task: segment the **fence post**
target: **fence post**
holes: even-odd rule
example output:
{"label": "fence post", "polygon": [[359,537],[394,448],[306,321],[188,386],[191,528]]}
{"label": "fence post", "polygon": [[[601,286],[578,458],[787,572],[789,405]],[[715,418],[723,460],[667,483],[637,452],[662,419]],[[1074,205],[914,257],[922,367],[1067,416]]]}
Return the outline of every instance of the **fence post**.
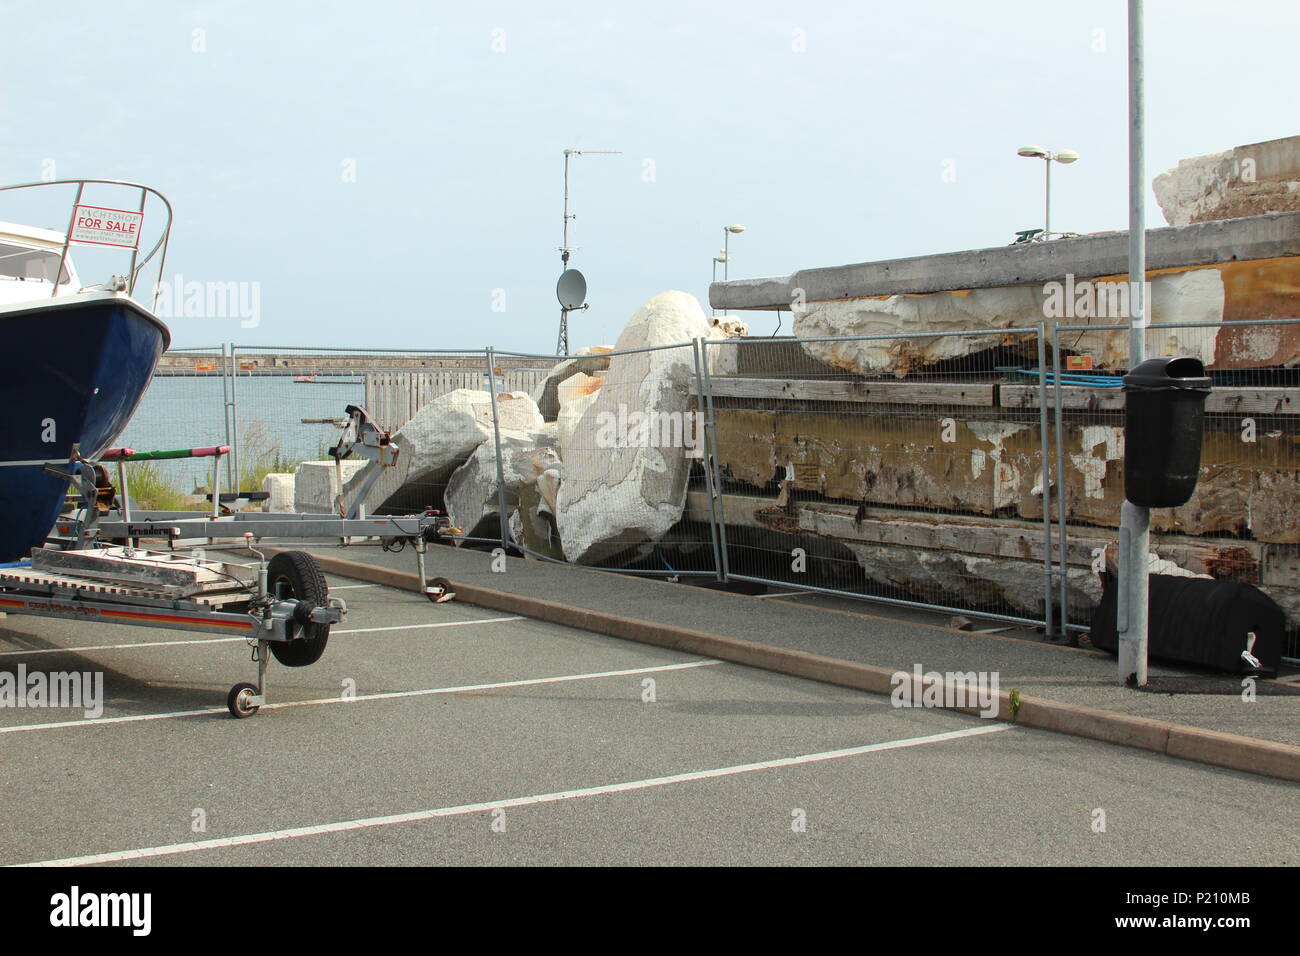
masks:
{"label": "fence post", "polygon": [[502,549],[508,549],[509,527],[501,441],[498,402],[495,379],[494,348],[489,346],[484,349],[492,414],[498,490],[499,530]]}
{"label": "fence post", "polygon": [[[222,343],[221,348],[221,359],[219,369],[223,392],[223,419],[225,430],[225,443],[229,448],[232,442],[231,425],[231,406],[229,374],[233,364],[229,359],[227,343]],[[227,471],[227,485],[234,485],[231,461],[227,455],[226,467]]]}
{"label": "fence post", "polygon": [[1040,478],[1042,485],[1043,528],[1044,538],[1044,616],[1045,636],[1049,638],[1055,636],[1053,605],[1053,537],[1051,511],[1052,496],[1051,491],[1051,445],[1048,426],[1046,381],[1047,377],[1045,334],[1045,323],[1039,323],[1037,331],[1038,392],[1040,436]]}
{"label": "fence post", "polygon": [[[706,467],[712,472],[713,498],[712,510],[716,526],[720,560],[720,582],[727,583],[730,575],[724,501],[716,435],[716,421],[708,357],[707,339],[702,342],[700,365],[705,404],[705,443]],[[732,344],[732,348],[740,347]]]}
{"label": "fence post", "polygon": [[238,492],[240,482],[239,459],[239,426],[237,396],[237,378],[238,366],[236,345],[232,342],[230,346],[231,366],[231,407],[232,423],[230,447],[231,448],[230,465],[233,472],[230,484],[232,490]]}
{"label": "fence post", "polygon": [[713,551],[715,571],[719,583],[725,581],[719,535],[720,526],[717,515],[713,466],[714,457],[708,449],[708,434],[712,426],[711,416],[706,410],[706,400],[704,380],[702,372],[702,339],[697,337],[692,342],[693,347],[697,392],[696,412],[703,424],[699,434],[704,446],[700,448],[708,503],[711,546]]}
{"label": "fence post", "polygon": [[1066,460],[1064,452],[1063,405],[1061,381],[1061,359],[1059,327],[1054,325],[1053,336],[1053,361],[1054,381],[1053,393],[1057,476],[1058,480],[1057,498],[1059,547],[1058,588],[1058,601],[1060,609],[1060,634],[1069,637],[1067,538],[1066,513]]}

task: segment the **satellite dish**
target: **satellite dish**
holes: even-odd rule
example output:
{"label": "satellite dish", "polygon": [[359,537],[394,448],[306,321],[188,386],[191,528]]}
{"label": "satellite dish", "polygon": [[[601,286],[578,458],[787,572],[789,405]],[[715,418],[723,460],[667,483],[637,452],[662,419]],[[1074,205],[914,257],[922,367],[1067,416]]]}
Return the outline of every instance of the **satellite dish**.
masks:
{"label": "satellite dish", "polygon": [[566,269],[559,278],[556,291],[559,302],[564,310],[576,310],[582,308],[587,294],[587,284],[585,278],[581,272],[575,269]]}

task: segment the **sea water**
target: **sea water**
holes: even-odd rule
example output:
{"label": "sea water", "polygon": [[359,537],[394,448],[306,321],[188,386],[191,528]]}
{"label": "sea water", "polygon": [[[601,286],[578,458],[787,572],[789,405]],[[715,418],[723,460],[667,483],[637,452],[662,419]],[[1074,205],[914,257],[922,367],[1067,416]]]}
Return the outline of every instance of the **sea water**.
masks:
{"label": "sea water", "polygon": [[[284,461],[295,462],[324,459],[324,450],[337,442],[342,430],[330,424],[306,424],[303,419],[344,418],[347,404],[364,404],[364,384],[359,376],[318,376],[314,382],[295,382],[291,376],[240,376],[235,383],[234,410],[238,425],[240,470],[246,472],[274,456]],[[114,445],[149,451],[227,444],[229,440],[223,410],[224,401],[221,376],[155,376],[132,420]],[[187,459],[158,462],[179,490],[189,491],[209,483],[211,459]]]}

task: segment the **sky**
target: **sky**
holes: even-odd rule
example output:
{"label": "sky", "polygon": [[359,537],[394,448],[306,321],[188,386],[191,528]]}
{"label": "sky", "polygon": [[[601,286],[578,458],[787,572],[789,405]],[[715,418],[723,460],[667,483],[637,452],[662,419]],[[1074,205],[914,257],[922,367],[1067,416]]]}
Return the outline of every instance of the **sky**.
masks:
{"label": "sky", "polygon": [[[590,310],[570,314],[571,346],[610,343],[644,301],[669,288],[689,291],[703,303],[727,223],[747,226],[730,244],[732,278],[786,275],[797,269],[1002,245],[1043,220],[1043,164],[1015,155],[1025,143],[1079,151],[1079,162],[1052,169],[1052,229],[1084,233],[1127,228],[1127,45],[1125,0],[909,0],[905,2],[584,3],[66,2],[0,1],[0,184],[77,176],[142,181],[168,196],[176,216],[164,280],[240,286],[244,313],[169,316],[175,347],[218,345],[425,349],[483,348],[552,353],[556,343],[565,149],[621,151],[571,159],[571,263],[588,277]],[[1186,158],[1297,133],[1299,3],[1294,0],[1146,0],[1147,180]],[[72,193],[37,200],[0,192],[0,219],[64,228]],[[1165,224],[1148,190],[1147,226]],[[82,247],[82,280],[99,259]],[[122,199],[109,191],[87,199],[110,207]],[[765,334],[772,315],[752,319]],[[150,210],[145,233],[163,219]]]}

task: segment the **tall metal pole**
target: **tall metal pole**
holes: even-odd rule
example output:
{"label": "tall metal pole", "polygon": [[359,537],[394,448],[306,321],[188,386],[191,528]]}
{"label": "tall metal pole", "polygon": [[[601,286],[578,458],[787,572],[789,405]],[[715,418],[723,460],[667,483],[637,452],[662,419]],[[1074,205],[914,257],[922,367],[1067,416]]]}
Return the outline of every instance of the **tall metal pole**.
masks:
{"label": "tall metal pole", "polygon": [[[563,234],[561,250],[562,272],[567,270],[570,253],[567,234],[571,216],[569,212],[569,160],[573,151],[566,148],[564,152],[564,189]],[[556,351],[556,355],[565,356],[569,354],[567,319],[568,310],[562,304],[560,312],[560,323]]]}
{"label": "tall metal pole", "polygon": [[[716,269],[718,262],[718,257],[714,256],[712,263],[712,283],[716,283]],[[717,314],[717,308],[710,308],[713,315]]]}
{"label": "tall metal pole", "polygon": [[[1128,0],[1129,65],[1129,186],[1130,200],[1129,247],[1129,274],[1131,313],[1129,347],[1130,370],[1145,359],[1145,332],[1147,321],[1145,306],[1145,245],[1143,23],[1142,0]],[[1125,500],[1121,512],[1119,587],[1117,614],[1120,681],[1142,686],[1147,684],[1149,510]]]}
{"label": "tall metal pole", "polygon": [[[583,151],[566,147],[564,151],[564,210],[563,233],[561,250],[562,271],[567,270],[571,252],[568,242],[568,228],[570,221],[577,217],[569,213],[569,157],[587,154],[612,155],[620,155],[622,151]],[[569,341],[567,319],[568,312],[574,310],[566,309],[562,304],[561,308],[559,332],[556,351],[556,355],[569,355]]]}
{"label": "tall metal pole", "polygon": [[1050,153],[1045,159],[1045,221],[1044,240],[1050,239],[1050,173],[1052,158]]}
{"label": "tall metal pole", "polygon": [[724,270],[724,281],[729,280],[729,240],[730,230],[724,226],[724,254],[723,258]]}
{"label": "tall metal pole", "polygon": [[503,549],[508,548],[511,540],[509,525],[509,515],[502,457],[503,453],[495,367],[495,355],[494,350],[490,345],[485,351],[493,425],[493,438],[496,456],[496,472],[498,492],[499,530],[500,543]]}
{"label": "tall metal pole", "polygon": [[[222,343],[221,349],[220,374],[222,380],[223,396],[223,414],[225,429],[225,443],[228,447],[232,447],[232,431],[231,427],[232,407],[229,381],[230,369],[234,367],[229,362],[226,343]],[[232,468],[231,455],[226,455],[227,482],[233,488],[235,483]]]}

